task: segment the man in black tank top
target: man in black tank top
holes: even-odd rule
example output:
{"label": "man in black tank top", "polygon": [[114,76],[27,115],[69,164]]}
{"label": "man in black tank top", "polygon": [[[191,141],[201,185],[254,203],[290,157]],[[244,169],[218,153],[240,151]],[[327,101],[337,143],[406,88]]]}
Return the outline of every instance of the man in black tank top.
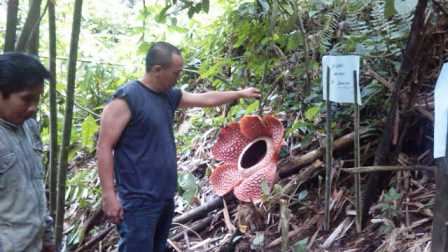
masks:
{"label": "man in black tank top", "polygon": [[165,251],[166,241],[174,213],[174,197],[176,189],[176,149],[173,132],[173,120],[175,110],[179,107],[208,107],[222,105],[241,98],[260,98],[259,89],[253,88],[248,88],[238,91],[210,92],[195,94],[174,88],[183,67],[183,60],[179,49],[166,42],[157,42],[149,50],[146,56],[146,72],[140,80],[130,81],[116,91],[111,102],[104,109],[101,119],[101,125],[97,150],[98,167],[102,190],[103,210],[113,223],[116,223],[120,234],[119,252],[148,251]]}

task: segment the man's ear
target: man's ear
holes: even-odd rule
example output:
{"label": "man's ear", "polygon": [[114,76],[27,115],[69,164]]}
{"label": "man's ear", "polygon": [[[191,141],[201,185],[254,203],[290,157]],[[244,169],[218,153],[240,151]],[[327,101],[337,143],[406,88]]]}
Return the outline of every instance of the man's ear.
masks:
{"label": "man's ear", "polygon": [[162,66],[160,65],[156,65],[152,68],[152,72],[153,71],[157,73],[161,71],[162,70]]}

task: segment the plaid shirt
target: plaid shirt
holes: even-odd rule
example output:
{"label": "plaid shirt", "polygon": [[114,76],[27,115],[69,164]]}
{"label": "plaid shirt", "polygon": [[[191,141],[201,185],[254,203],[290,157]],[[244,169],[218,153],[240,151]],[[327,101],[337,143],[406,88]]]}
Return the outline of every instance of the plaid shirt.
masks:
{"label": "plaid shirt", "polygon": [[43,243],[47,244],[53,243],[52,219],[49,217],[45,195],[44,180],[44,174],[41,157],[42,149],[37,122],[33,119],[29,119],[21,125],[15,125],[0,119],[0,252],[21,251],[32,252],[41,250]]}

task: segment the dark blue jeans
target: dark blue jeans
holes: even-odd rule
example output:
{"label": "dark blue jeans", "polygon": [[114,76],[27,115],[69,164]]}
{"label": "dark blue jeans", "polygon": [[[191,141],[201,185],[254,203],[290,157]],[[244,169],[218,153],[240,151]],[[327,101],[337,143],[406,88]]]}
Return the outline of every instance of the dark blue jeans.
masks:
{"label": "dark blue jeans", "polygon": [[161,252],[165,251],[167,238],[174,214],[174,199],[160,201],[144,199],[135,199],[123,203],[124,215],[123,221],[119,224],[117,226],[120,235],[119,252]]}

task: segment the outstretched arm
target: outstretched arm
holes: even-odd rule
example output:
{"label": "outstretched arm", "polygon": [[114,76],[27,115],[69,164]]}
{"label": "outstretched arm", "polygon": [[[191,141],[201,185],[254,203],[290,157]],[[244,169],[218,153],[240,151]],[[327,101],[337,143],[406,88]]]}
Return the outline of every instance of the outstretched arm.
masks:
{"label": "outstretched arm", "polygon": [[114,177],[113,156],[113,150],[120,136],[130,119],[131,113],[126,102],[121,99],[115,99],[106,106],[102,114],[101,123],[97,148],[97,155],[98,169],[102,190],[103,210],[108,217],[111,218],[112,222],[117,223],[121,222],[123,211],[120,203],[116,195],[113,181]]}
{"label": "outstretched arm", "polygon": [[196,93],[190,93],[182,90],[182,97],[180,102],[179,107],[185,108],[190,107],[211,107],[229,103],[235,100],[242,98],[260,98],[261,95],[259,90],[251,87],[252,88],[247,88],[242,90],[236,91],[213,91],[202,93],[194,94]]}

